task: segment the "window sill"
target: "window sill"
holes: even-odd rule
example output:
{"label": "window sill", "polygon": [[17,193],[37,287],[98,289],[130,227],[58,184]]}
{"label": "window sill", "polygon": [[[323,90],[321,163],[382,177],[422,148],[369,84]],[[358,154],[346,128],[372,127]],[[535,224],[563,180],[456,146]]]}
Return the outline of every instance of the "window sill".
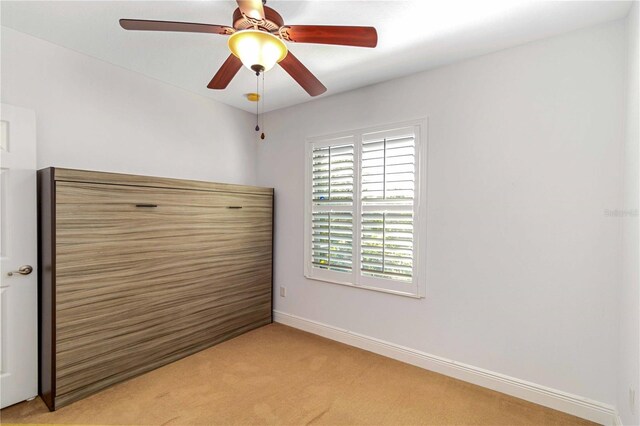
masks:
{"label": "window sill", "polygon": [[412,293],[405,292],[370,286],[362,285],[357,285],[353,284],[353,283],[316,277],[305,274],[305,278],[315,281],[323,282],[345,286],[355,288],[384,293],[416,299],[422,299],[426,297],[423,295],[419,295]]}

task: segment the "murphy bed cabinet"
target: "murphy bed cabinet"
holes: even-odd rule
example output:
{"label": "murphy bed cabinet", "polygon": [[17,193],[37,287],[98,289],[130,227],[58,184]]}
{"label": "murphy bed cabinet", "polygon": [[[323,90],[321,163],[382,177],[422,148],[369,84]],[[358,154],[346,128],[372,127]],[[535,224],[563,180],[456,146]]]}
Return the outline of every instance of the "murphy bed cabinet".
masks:
{"label": "murphy bed cabinet", "polygon": [[53,168],[38,171],[39,218],[40,376],[40,394],[50,410],[54,410],[109,386],[184,357],[272,321],[272,250],[273,190],[268,188]]}

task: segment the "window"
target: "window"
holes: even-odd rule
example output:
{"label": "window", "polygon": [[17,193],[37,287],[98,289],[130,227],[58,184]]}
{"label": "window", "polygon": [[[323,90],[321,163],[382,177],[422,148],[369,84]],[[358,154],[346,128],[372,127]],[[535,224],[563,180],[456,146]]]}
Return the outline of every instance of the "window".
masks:
{"label": "window", "polygon": [[422,211],[425,195],[419,176],[426,152],[420,137],[424,122],[416,122],[382,128],[361,130],[335,136],[310,139],[307,144],[307,181],[305,219],[305,274],[308,278],[417,297],[424,296],[424,241],[423,223],[426,212]]}

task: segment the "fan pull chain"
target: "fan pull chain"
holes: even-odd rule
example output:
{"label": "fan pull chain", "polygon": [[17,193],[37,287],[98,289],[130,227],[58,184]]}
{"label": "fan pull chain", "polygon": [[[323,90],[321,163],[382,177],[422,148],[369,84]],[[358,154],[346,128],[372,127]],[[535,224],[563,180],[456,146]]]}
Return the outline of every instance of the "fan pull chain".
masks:
{"label": "fan pull chain", "polygon": [[256,72],[256,94],[258,94],[258,100],[256,103],[256,124],[255,131],[260,131],[259,122],[259,99],[260,95],[259,88],[259,74],[260,73]]}
{"label": "fan pull chain", "polygon": [[[258,104],[262,103],[262,126],[264,130],[264,105],[265,85],[265,80],[264,73],[262,73],[262,94],[258,100]],[[264,131],[263,131],[260,136],[261,140],[265,140],[265,135]]]}

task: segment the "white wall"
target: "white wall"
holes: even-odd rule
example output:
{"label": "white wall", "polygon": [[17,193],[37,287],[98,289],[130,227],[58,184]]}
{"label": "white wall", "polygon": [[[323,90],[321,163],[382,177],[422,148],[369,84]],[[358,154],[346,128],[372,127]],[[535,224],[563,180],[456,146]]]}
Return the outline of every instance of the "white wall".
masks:
{"label": "white wall", "polygon": [[[617,408],[624,425],[640,425],[640,408],[638,391],[640,392],[640,308],[639,242],[640,238],[638,211],[639,207],[640,179],[638,171],[640,164],[639,137],[639,117],[640,113],[639,104],[640,79],[639,26],[640,4],[635,2],[627,19],[627,80],[626,97],[627,101],[625,151],[623,167],[624,171],[624,190],[622,207],[623,215],[619,218],[623,227],[623,237],[622,276],[620,296],[620,344],[618,366],[618,395]],[[630,403],[629,389],[635,389],[635,408],[632,412]]]}
{"label": "white wall", "polygon": [[35,110],[37,119],[37,163],[39,168],[54,166],[247,184],[255,184],[256,141],[253,115],[104,62],[13,30],[2,27],[1,70],[2,102]]}
{"label": "white wall", "polygon": [[[625,24],[621,21],[514,48],[442,68],[277,111],[267,115],[268,140],[258,150],[258,183],[276,189],[275,286],[287,286],[287,298],[275,297],[277,310],[611,404],[616,402],[617,310],[617,287],[620,281],[621,221],[605,216],[605,209],[615,209],[621,202],[625,73]],[[308,280],[303,277],[304,144],[305,137],[422,117],[429,118],[427,298],[420,300]]]}

